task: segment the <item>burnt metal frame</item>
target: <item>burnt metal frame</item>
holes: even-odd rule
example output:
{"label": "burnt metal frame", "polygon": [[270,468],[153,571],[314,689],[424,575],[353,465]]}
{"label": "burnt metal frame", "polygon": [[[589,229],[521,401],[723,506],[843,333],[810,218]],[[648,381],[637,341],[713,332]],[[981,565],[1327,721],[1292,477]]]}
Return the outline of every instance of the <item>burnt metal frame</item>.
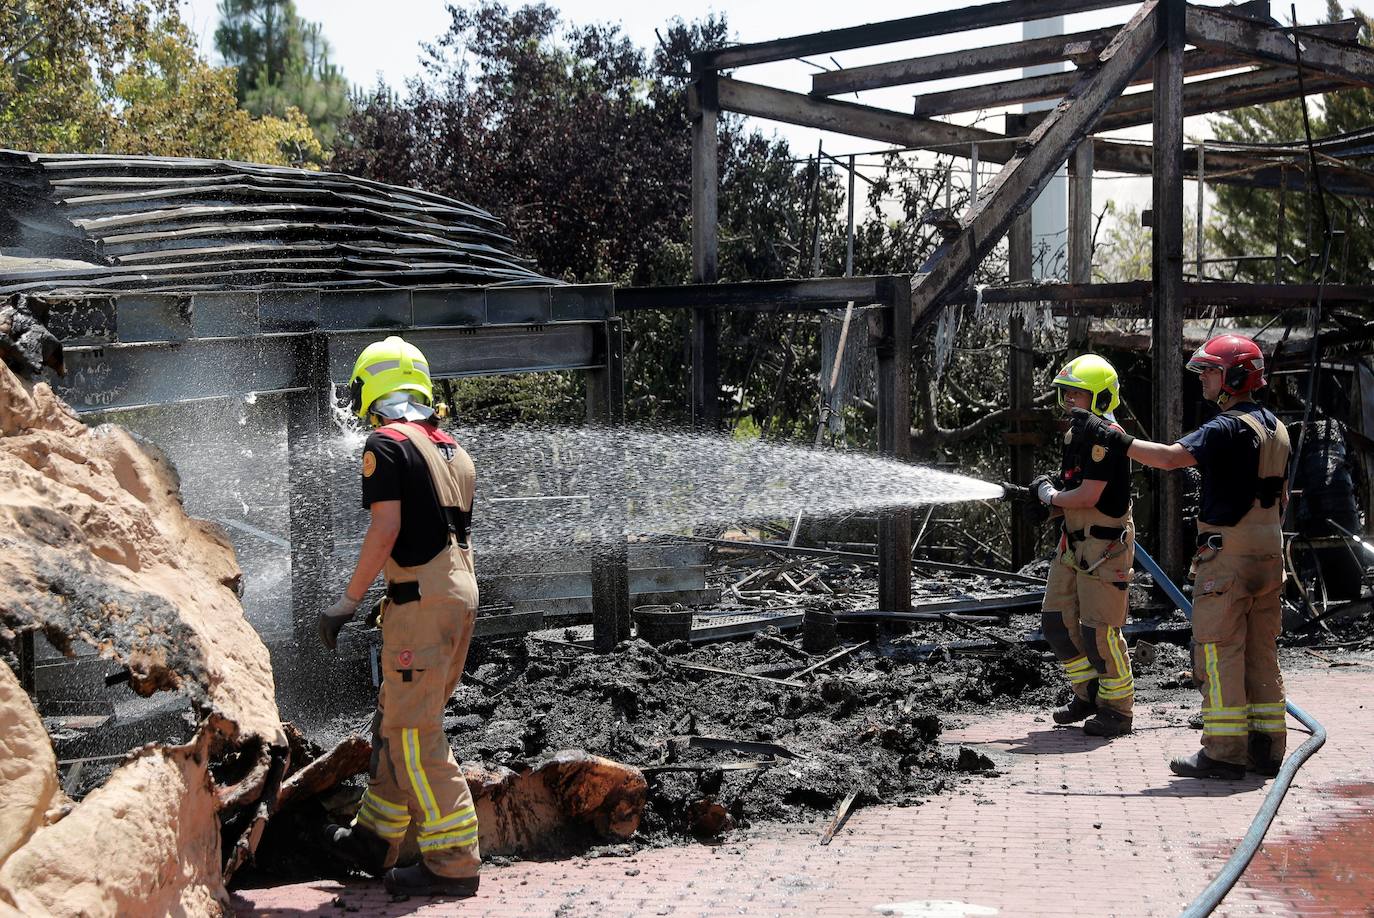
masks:
{"label": "burnt metal frame", "polygon": [[[285,290],[79,296],[39,295],[50,302],[50,329],[63,342],[67,375],[56,391],[82,415],[254,394],[281,396],[285,403],[291,494],[330,495],[330,499],[292,501],[290,515],[293,574],[291,613],[299,647],[316,647],[314,619],[328,593],[317,577],[296,576],[296,571],[329,572],[333,563],[332,495],[315,458],[331,425],[336,386],[347,381],[359,350],[386,333],[402,333],[426,353],[434,379],[559,370],[585,371],[587,422],[615,426],[624,423],[623,332],[610,285],[577,286],[388,288],[370,291]],[[628,563],[623,545],[594,562],[593,613],[598,646],[610,647],[629,636]]]}
{"label": "burnt metal frame", "polygon": [[[1313,291],[1254,287],[1256,295],[1183,281],[1182,181],[1191,176],[1203,181],[1203,155],[1183,148],[1182,117],[1350,86],[1374,86],[1374,50],[1353,43],[1349,22],[1283,30],[1268,20],[1268,0],[1222,9],[1191,6],[1183,0],[1146,0],[1123,28],[960,52],[968,72],[985,72],[1049,60],[1074,60],[1079,70],[1050,80],[1037,77],[917,99],[916,111],[950,113],[1030,98],[1063,97],[1053,110],[1004,134],[829,98],[833,94],[947,76],[937,56],[814,75],[810,96],[723,76],[727,69],[1129,4],[1113,0],[1007,0],[921,16],[726,48],[695,56],[688,102],[693,121],[693,279],[697,290],[676,288],[672,305],[692,305],[693,417],[704,427],[718,424],[717,308],[764,309],[787,283],[802,291],[817,282],[780,282],[726,303],[717,291],[717,131],[719,112],[728,111],[1005,165],[989,188],[977,195],[955,231],[912,282],[910,336],[919,335],[948,303],[958,301],[974,266],[1011,230],[1012,281],[1027,280],[1025,231],[1016,222],[1060,165],[1070,162],[1070,285],[1037,285],[1035,300],[1086,306],[1072,311],[1070,344],[1086,344],[1090,313],[1103,301],[1149,311],[1155,340],[1153,436],[1168,441],[1181,434],[1181,357],[1177,347],[1187,304],[1219,305],[1230,315],[1264,303],[1310,301]],[[1152,175],[1154,182],[1152,281],[1131,290],[1092,290],[1091,279],[1091,180],[1094,169]],[[1255,153],[1207,150],[1207,181],[1263,188],[1304,188],[1304,164]],[[1014,328],[1008,379],[1013,403],[1030,403],[1026,329]],[[1364,170],[1334,164],[1327,192],[1368,196],[1374,181]],[[1156,127],[1151,148],[1092,137],[1106,128],[1151,123]],[[1180,502],[1179,480],[1166,474],[1156,488],[1156,520],[1177,519]],[[1173,576],[1181,573],[1186,553],[1177,539],[1160,538],[1160,561]],[[1183,73],[1210,71],[1227,61],[1257,70],[1183,85]],[[1370,290],[1328,285],[1324,297],[1368,303]],[[1023,436],[1012,445],[1014,475],[1024,476],[1029,449]],[[1122,97],[1122,89],[1149,76],[1150,91]],[[1300,64],[1311,74],[1300,83],[1293,78],[1299,59],[1293,42],[1302,41]],[[1012,542],[1023,561],[1027,533],[1016,531]],[[1013,299],[1015,287],[982,293]],[[910,405],[903,405],[901,422],[910,422]]]}

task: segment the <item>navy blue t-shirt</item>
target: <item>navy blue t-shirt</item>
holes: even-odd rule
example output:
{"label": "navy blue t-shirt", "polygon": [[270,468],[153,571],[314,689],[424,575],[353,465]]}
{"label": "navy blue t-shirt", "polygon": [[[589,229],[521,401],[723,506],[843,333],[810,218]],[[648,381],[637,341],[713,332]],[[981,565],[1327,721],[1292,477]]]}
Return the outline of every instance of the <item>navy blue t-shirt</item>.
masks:
{"label": "navy blue t-shirt", "polygon": [[[1234,526],[1253,506],[1258,494],[1259,437],[1244,421],[1222,413],[1178,441],[1195,458],[1201,477],[1200,521],[1211,525]],[[1255,416],[1269,430],[1274,430],[1278,422],[1273,413],[1252,401],[1233,406],[1233,410],[1239,410]]]}
{"label": "navy blue t-shirt", "polygon": [[1125,450],[1109,447],[1104,444],[1079,443],[1074,440],[1070,430],[1063,448],[1060,479],[1064,490],[1079,488],[1086,480],[1104,481],[1106,485],[1094,508],[1111,517],[1123,517],[1131,507],[1130,461]]}

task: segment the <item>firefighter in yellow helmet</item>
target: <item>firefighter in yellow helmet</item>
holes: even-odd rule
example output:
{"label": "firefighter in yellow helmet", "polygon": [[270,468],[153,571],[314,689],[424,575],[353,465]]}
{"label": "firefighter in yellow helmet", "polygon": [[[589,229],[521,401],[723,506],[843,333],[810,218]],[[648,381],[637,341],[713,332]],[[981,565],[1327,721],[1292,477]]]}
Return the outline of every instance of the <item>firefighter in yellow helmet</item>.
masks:
{"label": "firefighter in yellow helmet", "polygon": [[[1131,512],[1130,464],[1124,450],[1107,448],[1070,429],[1065,435],[1060,473],[1056,479],[1044,474],[1030,484],[1031,492],[1055,514],[1062,515],[1061,535],[1055,558],[1051,563],[1042,611],[1042,629],[1065,673],[1073,693],[1069,701],[1052,713],[1054,722],[1065,725],[1084,721],[1083,730],[1089,735],[1112,737],[1131,732],[1134,684],[1126,644],[1121,633],[1127,614],[1135,535]],[[1114,427],[1114,412],[1120,402],[1118,376],[1111,364],[1098,355],[1086,354],[1069,361],[1053,380],[1063,410],[1085,409]]]}
{"label": "firefighter in yellow helmet", "polygon": [[[327,830],[334,850],[359,868],[381,877],[392,894],[472,896],[478,888],[479,859],[477,818],[469,791],[442,728],[443,709],[461,676],[472,635],[478,599],[470,540],[475,468],[466,451],[438,427],[428,363],[419,349],[394,335],[367,347],[357,359],[349,386],[353,411],[374,427],[362,455],[362,494],[372,517],[345,595],[319,617],[320,638],[331,651],[343,626],[354,617],[376,575],[384,570],[387,588],[381,615],[383,680],[372,725],[373,753],[368,786],[352,825]],[[421,861],[407,867],[394,867],[401,842],[412,822],[416,822]]]}

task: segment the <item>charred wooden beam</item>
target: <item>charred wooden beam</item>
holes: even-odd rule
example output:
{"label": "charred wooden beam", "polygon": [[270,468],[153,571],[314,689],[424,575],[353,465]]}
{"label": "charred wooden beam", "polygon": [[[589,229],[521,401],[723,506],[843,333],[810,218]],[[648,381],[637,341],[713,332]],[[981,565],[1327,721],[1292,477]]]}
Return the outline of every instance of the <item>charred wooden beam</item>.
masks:
{"label": "charred wooden beam", "polygon": [[[692,112],[692,233],[693,281],[698,284],[713,284],[718,277],[718,199],[719,191],[717,74],[707,69],[699,57],[692,60],[694,81],[689,101]],[[717,317],[711,309],[696,308],[693,313],[691,331],[691,392],[693,425],[699,429],[714,430],[720,423],[720,396]]]}
{"label": "charred wooden beam", "polygon": [[[1034,335],[1022,313],[1012,313],[1008,323],[1007,386],[1010,408],[1020,411],[1030,408],[1034,399]],[[1008,280],[1012,283],[1024,283],[1033,280],[1034,243],[1031,215],[1028,211],[1019,216],[1012,224],[1008,234]],[[1012,567],[1020,568],[1034,559],[1037,529],[1023,513],[1012,513],[1010,556]],[[1027,443],[1015,443],[1010,446],[1009,481],[1019,485],[1028,484],[1034,474],[1034,449]],[[1019,115],[1008,115],[1008,133],[1022,134]],[[1020,419],[1014,422],[1014,433],[1021,434],[1028,432]]]}
{"label": "charred wooden beam", "polygon": [[735,46],[708,53],[702,57],[712,67],[718,70],[910,40],[975,29],[1049,18],[1071,13],[1128,5],[1120,0],[1009,0],[999,3],[991,3],[894,20]]}
{"label": "charred wooden beam", "polygon": [[[1298,55],[1293,43],[1295,34],[1281,28],[1270,27],[1211,8],[1189,5],[1186,12],[1186,41],[1200,48],[1207,48],[1251,59],[1293,67],[1298,64]],[[1374,86],[1374,49],[1325,36],[1312,26],[1296,30],[1296,37],[1302,42],[1301,63],[1305,68],[1366,86]]]}
{"label": "charred wooden beam", "polygon": [[[1060,98],[1081,78],[1082,73],[1058,73],[1006,81],[994,82],[917,96],[912,114],[917,117],[929,117]],[[1185,114],[1189,115],[1276,100],[1260,94],[1251,102],[1243,93],[1255,90],[1242,74],[1237,77],[1191,84],[1185,90]],[[1223,52],[1201,49],[1184,53],[1184,75],[1193,76],[1251,67],[1250,59]],[[1098,128],[1103,131],[1149,121],[1108,126],[1113,116],[1150,111],[1148,93],[1124,97],[1110,108]],[[1353,40],[1358,34],[1359,23],[1354,19],[1312,26],[1309,34],[1337,40]],[[925,60],[939,60],[949,70],[959,70],[958,59],[980,59],[979,49],[934,56]],[[1152,84],[1155,79],[1154,65],[1143,66],[1130,80],[1130,85]],[[1309,93],[1338,87],[1347,81],[1329,77],[1323,83],[1309,79]],[[1291,70],[1279,69],[1271,73],[1287,73],[1290,80],[1296,79]],[[1271,75],[1261,85],[1271,88],[1276,79]],[[1197,92],[1203,86],[1215,91]],[[934,72],[941,77],[955,74]],[[832,74],[819,74],[815,79]]]}
{"label": "charred wooden beam", "polygon": [[[1095,227],[1092,200],[1092,188],[1095,169],[1093,144],[1089,139],[1078,144],[1069,162],[1068,233],[1069,278],[1073,283],[1091,283]],[[1090,322],[1087,316],[1071,320],[1069,327],[1069,347],[1075,351],[1086,349]]]}
{"label": "charred wooden beam", "polygon": [[720,78],[718,85],[720,109],[728,111],[915,148],[960,147],[960,155],[966,155],[968,144],[980,143],[980,159],[1001,163],[1012,156],[1012,146],[1002,135],[979,129],[919,118],[876,107],[813,97],[729,78]]}
{"label": "charred wooden beam", "polygon": [[932,258],[928,272],[913,292],[913,325],[918,329],[934,319],[939,303],[969,278],[974,266],[995,247],[1017,215],[1026,210],[1071,151],[1090,133],[1103,111],[1122,90],[1141,65],[1153,55],[1163,41],[1157,18],[1158,0],[1147,0],[1101,54],[1097,71],[1082,78],[1049,117],[1040,124],[993,181],[989,194],[975,202],[963,221],[964,229],[960,236],[940,247]]}
{"label": "charred wooden beam", "polygon": [[283,783],[277,795],[276,807],[279,812],[299,800],[308,799],[330,790],[349,778],[367,771],[372,753],[371,743],[368,739],[355,735],[346,738],[330,750],[302,767]]}
{"label": "charred wooden beam", "polygon": [[[1151,92],[1154,164],[1152,199],[1152,292],[1151,307],[1153,358],[1152,365],[1152,440],[1172,444],[1182,435],[1183,409],[1182,391],[1183,361],[1179,345],[1183,338],[1183,176],[1180,162],[1184,148],[1183,121],[1186,104],[1182,67],[1184,52],[1187,3],[1182,0],[1162,0],[1158,14],[1163,44],[1156,58],[1156,70],[1161,76]],[[1154,541],[1160,565],[1176,582],[1183,572],[1184,554],[1180,527],[1169,524],[1183,517],[1181,476],[1156,471],[1154,496]]]}
{"label": "charred wooden beam", "polygon": [[[911,457],[910,431],[912,416],[912,325],[909,305],[911,284],[907,277],[892,277],[887,285],[891,295],[888,304],[877,314],[870,317],[870,339],[874,341],[877,367],[878,454],[902,460]],[[880,607],[891,611],[909,611],[911,607],[911,509],[883,510],[879,515],[877,544]]]}
{"label": "charred wooden beam", "polygon": [[[1118,27],[1105,28],[994,45],[814,74],[812,80],[812,95],[829,96],[850,92],[1008,70],[1063,61],[1083,62],[1098,55],[1118,31]],[[1232,8],[1229,13],[1268,19],[1269,0],[1253,0]],[[1358,21],[1347,20],[1355,29],[1347,34],[1327,35],[1353,41],[1358,30]],[[1332,24],[1323,24],[1315,28],[1329,28]]]}
{"label": "charred wooden beam", "polygon": [[[996,132],[914,117],[881,108],[813,97],[723,77],[720,81],[720,109],[917,149],[936,149],[953,156],[971,156],[971,146],[977,143],[980,160],[1005,164],[1014,153],[1015,142]],[[1307,183],[1301,165],[1284,169],[1268,166],[1263,158],[1208,150],[1209,182],[1245,187],[1306,189]],[[1150,147],[1094,138],[1093,143],[1096,167],[1099,171],[1149,175],[1154,167]],[[1368,196],[1374,189],[1374,176],[1367,180],[1360,174],[1337,186],[1326,183],[1332,193]],[[1183,164],[1186,175],[1196,175],[1196,152],[1186,149]],[[647,308],[622,304],[623,291],[617,291],[617,308]],[[1133,110],[1138,102],[1129,103]]]}
{"label": "charred wooden beam", "polygon": [[[1186,84],[1183,91],[1182,110],[1184,117],[1279,101],[1349,87],[1344,81],[1327,77],[1308,77],[1300,84],[1294,71],[1287,68],[1265,68]],[[1098,124],[1099,132],[1150,124],[1153,116],[1155,90],[1149,90],[1123,96],[1111,105]]]}
{"label": "charred wooden beam", "polygon": [[1116,27],[1094,30],[957,51],[815,74],[812,78],[812,95],[825,96],[1012,69],[1069,60],[1085,51],[1100,53],[1116,33]]}
{"label": "charred wooden beam", "polygon": [[[1305,155],[1286,160],[1215,150],[1209,147],[1206,154],[1206,180],[1209,185],[1223,184],[1232,186],[1276,190],[1281,188],[1305,192],[1309,186],[1307,175],[1308,163]],[[1149,147],[1102,141],[1094,140],[1094,156],[1099,171],[1146,175],[1152,174],[1153,153]],[[1330,193],[1342,196],[1367,197],[1374,196],[1374,174],[1354,166],[1326,162],[1322,167],[1323,188]],[[1183,153],[1181,167],[1186,178],[1196,178],[1198,161],[1196,147],[1188,147]]]}
{"label": "charred wooden beam", "polygon": [[[1083,76],[1083,72],[1069,72],[1023,78],[919,95],[914,102],[913,116],[928,117],[987,109],[1044,100],[1062,98]],[[1185,55],[1185,72],[1190,75],[1220,72],[1250,65],[1245,60],[1211,51],[1194,51]],[[1130,80],[1129,85],[1150,84],[1154,79],[1153,67],[1145,66]]]}

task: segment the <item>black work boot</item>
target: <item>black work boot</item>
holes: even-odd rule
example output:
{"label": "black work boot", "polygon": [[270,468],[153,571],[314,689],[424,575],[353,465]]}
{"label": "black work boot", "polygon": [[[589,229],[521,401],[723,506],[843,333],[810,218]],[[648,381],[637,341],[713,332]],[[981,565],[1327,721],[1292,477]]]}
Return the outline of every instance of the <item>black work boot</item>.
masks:
{"label": "black work boot", "polygon": [[462,898],[474,896],[478,890],[480,877],[476,876],[457,878],[443,877],[432,872],[421,860],[411,866],[394,868],[386,872],[384,883],[386,889],[391,895],[439,896]]}
{"label": "black work boot", "polygon": [[1201,748],[1191,756],[1174,758],[1170,763],[1170,769],[1174,774],[1185,777],[1231,780],[1242,780],[1245,776],[1245,766],[1211,759]]}
{"label": "black work boot", "polygon": [[356,826],[346,827],[330,824],[324,827],[326,844],[334,855],[344,862],[374,877],[381,877],[385,869],[385,861],[390,847],[388,843],[367,829]]}
{"label": "black work boot", "polygon": [[1075,692],[1067,703],[1053,710],[1052,719],[1056,724],[1065,725],[1076,723],[1082,721],[1096,713],[1098,709],[1095,700],[1097,694],[1098,682],[1094,680],[1087,684],[1088,699],[1084,699]]}
{"label": "black work boot", "polygon": [[1086,735],[1110,738],[1130,734],[1132,730],[1132,716],[1121,713],[1112,709],[1103,707],[1097,709],[1096,714],[1084,723],[1083,730]]}
{"label": "black work boot", "polygon": [[1273,777],[1277,775],[1282,765],[1282,757],[1275,757],[1272,752],[1272,739],[1268,734],[1252,731],[1248,737],[1248,753],[1247,770],[1264,776]]}

